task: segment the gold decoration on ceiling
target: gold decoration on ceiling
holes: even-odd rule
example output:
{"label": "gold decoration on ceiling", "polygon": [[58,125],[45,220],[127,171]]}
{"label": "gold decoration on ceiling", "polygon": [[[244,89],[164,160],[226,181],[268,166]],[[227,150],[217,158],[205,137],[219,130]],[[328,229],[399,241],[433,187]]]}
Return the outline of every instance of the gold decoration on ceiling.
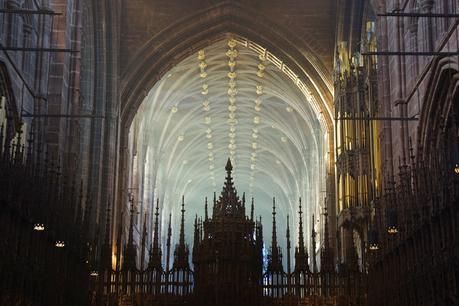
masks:
{"label": "gold decoration on ceiling", "polygon": [[231,60],[231,58],[228,62],[228,66],[231,68],[234,68],[236,65],[236,61],[235,60]]}
{"label": "gold decoration on ceiling", "polygon": [[230,97],[234,97],[236,96],[238,92],[237,88],[229,88],[228,90],[228,94]]}
{"label": "gold decoration on ceiling", "polygon": [[233,38],[232,38],[228,40],[228,46],[232,49],[237,46],[237,41]]}
{"label": "gold decoration on ceiling", "polygon": [[257,75],[258,77],[262,78],[264,77],[265,69],[266,68],[264,64],[262,63],[261,62],[258,66],[258,70]]}
{"label": "gold decoration on ceiling", "polygon": [[237,77],[237,73],[235,72],[230,72],[227,74],[230,79],[233,80]]}
{"label": "gold decoration on ceiling", "polygon": [[226,55],[231,59],[229,60],[234,60],[239,54],[237,50],[235,49],[229,49],[226,53]]}
{"label": "gold decoration on ceiling", "polygon": [[227,44],[229,48],[226,52],[226,56],[229,57],[228,64],[229,71],[227,75],[229,79],[228,84],[228,91],[227,91],[229,103],[228,112],[229,110],[227,124],[228,122],[230,131],[228,135],[229,137],[229,143],[228,147],[230,155],[233,165],[233,170],[235,167],[235,160],[234,156],[236,153],[237,144],[236,146],[236,130],[235,125],[239,124],[235,113],[237,109],[236,102],[236,96],[238,93],[236,78],[237,78],[237,74],[236,70],[237,64],[236,58],[238,57],[239,53],[237,49],[234,48],[237,46],[237,41],[233,39],[229,39]]}
{"label": "gold decoration on ceiling", "polygon": [[[205,60],[206,59],[205,50],[198,50],[198,60],[200,61],[198,65],[200,71],[199,76],[203,81],[201,93],[205,98],[209,92],[209,86],[206,80],[208,75],[206,69],[209,67]],[[212,142],[209,142],[212,138],[212,130],[209,126],[205,131],[206,133],[206,137],[209,141],[207,147],[208,151],[209,170],[211,170],[210,174],[210,178],[214,186],[215,184],[213,173],[214,165],[214,158],[212,150],[213,150],[214,146]],[[203,109],[206,113],[210,111],[210,102],[207,98],[202,102]],[[210,125],[212,121],[210,116],[205,116],[204,120],[205,124]]]}
{"label": "gold decoration on ceiling", "polygon": [[202,61],[205,59],[205,52],[202,48],[202,50],[199,50],[198,53],[198,58],[201,62]]}
{"label": "gold decoration on ceiling", "polygon": [[263,86],[261,85],[257,85],[256,87],[256,91],[257,95],[262,95],[263,93]]}
{"label": "gold decoration on ceiling", "polygon": [[[256,93],[254,110],[258,113],[260,113],[262,109],[261,107],[262,101],[262,96],[264,93],[264,88],[262,82],[265,75],[266,66],[264,62],[265,62],[266,58],[265,53],[259,55],[260,62],[257,66],[257,70],[256,74],[259,80],[258,84],[257,82],[255,93]],[[252,163],[250,167],[251,171],[250,178],[251,179],[250,186],[250,194],[252,194],[253,183],[256,169],[257,155],[256,150],[258,149],[258,145],[257,141],[259,137],[259,131],[257,127],[252,128],[252,152],[250,157],[251,163]],[[260,124],[261,120],[261,116],[255,115],[252,122],[256,125]]]}

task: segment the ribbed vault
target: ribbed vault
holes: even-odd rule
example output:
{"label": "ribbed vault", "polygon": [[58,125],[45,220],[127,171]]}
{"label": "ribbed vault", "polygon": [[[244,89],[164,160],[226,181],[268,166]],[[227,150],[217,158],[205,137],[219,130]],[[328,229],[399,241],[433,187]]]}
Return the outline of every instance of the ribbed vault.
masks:
{"label": "ribbed vault", "polygon": [[[160,198],[163,217],[172,212],[174,220],[178,220],[180,195],[185,195],[187,206],[187,227],[190,234],[195,214],[203,215],[204,197],[208,196],[210,207],[214,191],[220,193],[224,180],[226,159],[230,157],[233,163],[235,183],[240,195],[245,191],[247,199],[255,198],[256,214],[263,216],[266,243],[270,242],[271,201],[274,196],[277,202],[279,231],[285,231],[287,214],[291,215],[292,225],[297,224],[298,198],[302,197],[307,219],[319,213],[319,206],[323,201],[328,145],[327,128],[316,102],[302,83],[292,79],[287,66],[267,50],[241,37],[234,36],[228,40],[222,40],[187,58],[174,67],[151,89],[138,110],[130,129],[129,137],[132,165],[130,185],[138,188],[144,207],[148,210],[154,198]],[[307,221],[307,237],[312,225]]]}

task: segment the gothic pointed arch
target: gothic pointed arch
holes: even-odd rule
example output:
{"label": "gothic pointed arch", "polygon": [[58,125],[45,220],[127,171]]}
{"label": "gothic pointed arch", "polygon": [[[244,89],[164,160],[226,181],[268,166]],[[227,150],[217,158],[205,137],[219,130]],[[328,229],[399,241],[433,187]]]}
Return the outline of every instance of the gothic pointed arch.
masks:
{"label": "gothic pointed arch", "polygon": [[232,34],[241,36],[262,46],[274,54],[302,80],[318,102],[321,114],[324,118],[329,133],[333,135],[333,120],[331,116],[332,102],[332,86],[331,73],[306,43],[294,34],[257,14],[245,5],[225,2],[199,12],[166,28],[147,42],[126,65],[127,69],[122,72],[120,87],[122,105],[120,110],[123,128],[127,130],[138,108],[150,88],[176,64],[201,49]]}
{"label": "gothic pointed arch", "polygon": [[458,114],[459,110],[459,64],[457,58],[447,57],[433,63],[435,67],[427,85],[431,89],[425,97],[422,105],[418,135],[418,143],[419,153],[427,160],[439,153],[438,149],[442,146],[441,142],[446,131],[451,124],[459,118]]}
{"label": "gothic pointed arch", "polygon": [[2,62],[0,60],[0,97],[5,97],[5,105],[2,106],[5,107],[7,116],[11,121],[11,125],[7,127],[10,134],[14,131],[18,131],[21,125],[18,110],[18,106],[16,102],[15,95],[7,66]]}

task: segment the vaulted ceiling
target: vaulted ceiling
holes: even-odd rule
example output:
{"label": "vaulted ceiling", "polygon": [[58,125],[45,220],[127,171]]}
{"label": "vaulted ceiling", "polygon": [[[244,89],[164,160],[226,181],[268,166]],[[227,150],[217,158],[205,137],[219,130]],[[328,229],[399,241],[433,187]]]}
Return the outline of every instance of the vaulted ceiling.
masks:
{"label": "vaulted ceiling", "polygon": [[[270,36],[272,32],[283,32],[292,40],[301,51],[305,57],[316,57],[316,64],[331,73],[335,54],[334,49],[336,25],[336,0],[268,0],[264,1],[244,0],[217,1],[211,0],[122,0],[120,14],[121,19],[120,30],[120,56],[124,59],[121,63],[121,71],[126,71],[132,61],[147,41],[160,35],[169,29],[174,29],[178,33],[183,27],[190,27],[204,19],[214,20],[221,23],[229,21],[234,23],[235,27],[249,27],[252,32],[259,36]],[[203,32],[214,25],[211,21],[207,26],[202,28]],[[263,27],[266,23],[269,27]]]}
{"label": "vaulted ceiling", "polygon": [[[130,129],[130,140],[134,147],[131,184],[139,186],[144,205],[151,205],[155,197],[160,199],[163,217],[172,212],[174,220],[178,221],[180,195],[185,195],[188,219],[187,226],[189,234],[195,214],[203,215],[204,197],[209,197],[209,203],[215,191],[218,195],[223,186],[226,160],[230,157],[234,165],[235,184],[240,194],[246,193],[247,198],[255,197],[256,213],[265,219],[265,238],[270,236],[271,205],[272,197],[276,197],[278,207],[279,231],[286,231],[286,216],[290,214],[291,226],[297,224],[298,198],[302,197],[307,220],[319,212],[319,205],[323,202],[328,145],[327,130],[314,99],[298,80],[289,75],[289,69],[281,60],[264,48],[242,37],[230,35],[228,37],[198,51],[173,67],[148,93],[137,112]],[[311,224],[307,221],[307,229],[310,233]]]}

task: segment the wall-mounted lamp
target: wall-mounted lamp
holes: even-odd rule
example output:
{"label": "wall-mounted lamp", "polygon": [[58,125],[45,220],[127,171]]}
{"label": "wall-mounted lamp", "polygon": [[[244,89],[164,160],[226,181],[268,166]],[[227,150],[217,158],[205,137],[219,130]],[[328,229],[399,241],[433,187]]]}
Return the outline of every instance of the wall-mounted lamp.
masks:
{"label": "wall-mounted lamp", "polygon": [[43,223],[35,223],[33,228],[35,232],[36,231],[44,231],[45,229],[45,227]]}
{"label": "wall-mounted lamp", "polygon": [[387,230],[388,234],[393,235],[398,233],[399,232],[398,225],[398,220],[397,211],[394,209],[389,209],[387,212]]}
{"label": "wall-mounted lamp", "polygon": [[369,250],[374,251],[379,250],[379,245],[378,232],[375,230],[369,230],[368,235],[368,244]]}

